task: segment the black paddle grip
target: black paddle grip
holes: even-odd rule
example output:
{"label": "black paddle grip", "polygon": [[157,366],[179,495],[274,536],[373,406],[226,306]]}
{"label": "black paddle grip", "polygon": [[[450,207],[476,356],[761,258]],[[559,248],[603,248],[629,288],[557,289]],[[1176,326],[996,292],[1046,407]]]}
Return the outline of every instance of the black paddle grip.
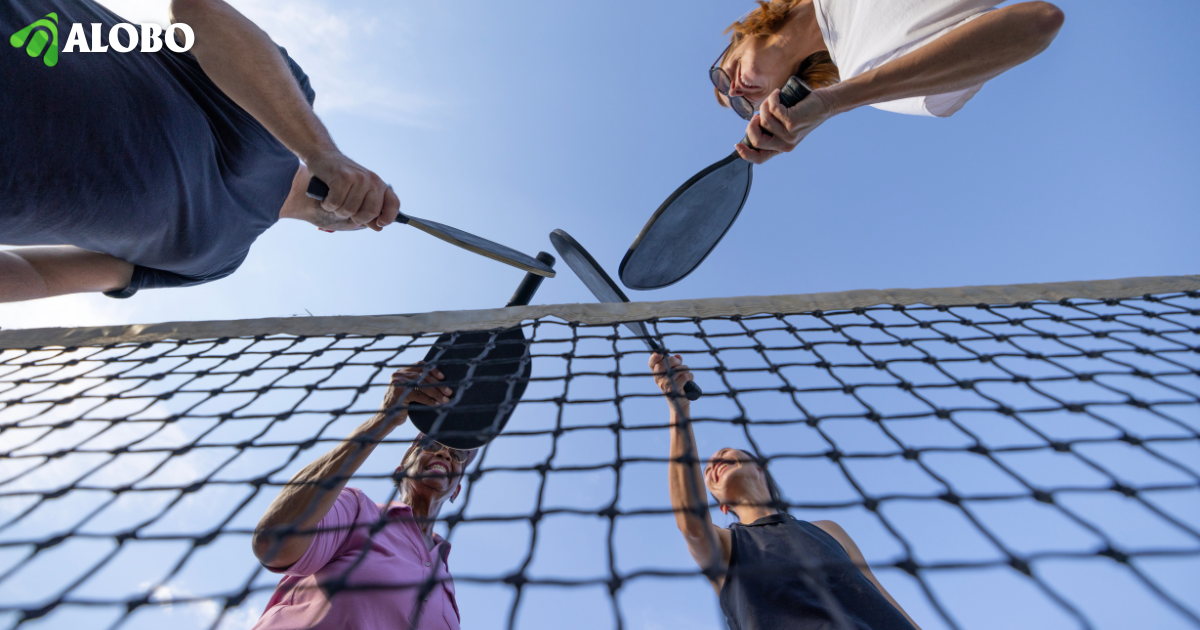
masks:
{"label": "black paddle grip", "polygon": [[[792,75],[781,90],[780,99],[781,104],[786,107],[791,107],[798,103],[810,94],[813,91],[797,77]],[[743,137],[742,143],[751,148],[755,148],[751,143],[748,134]],[[774,135],[764,129],[763,128],[763,135],[770,137]]]}
{"label": "black paddle grip", "polygon": [[692,381],[685,383],[684,394],[689,401],[694,401],[701,397],[703,393],[702,389]]}
{"label": "black paddle grip", "polygon": [[320,201],[324,201],[329,192],[329,188],[327,184],[318,178],[314,176],[310,180],[306,190],[306,195],[310,198]]}
{"label": "black paddle grip", "polygon": [[[540,275],[528,272],[505,307],[521,306],[525,306],[529,304],[545,278]],[[552,269],[556,261],[554,256],[545,252],[539,252],[535,258]]]}

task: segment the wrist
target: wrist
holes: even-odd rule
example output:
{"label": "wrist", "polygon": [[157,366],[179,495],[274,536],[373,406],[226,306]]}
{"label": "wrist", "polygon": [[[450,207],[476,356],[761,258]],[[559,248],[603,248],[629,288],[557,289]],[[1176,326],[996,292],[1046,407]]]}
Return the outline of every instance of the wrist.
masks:
{"label": "wrist", "polygon": [[866,103],[860,102],[861,91],[852,79],[848,81],[837,83],[831,86],[816,90],[811,94],[822,101],[831,117],[840,114],[848,112],[861,106]]}

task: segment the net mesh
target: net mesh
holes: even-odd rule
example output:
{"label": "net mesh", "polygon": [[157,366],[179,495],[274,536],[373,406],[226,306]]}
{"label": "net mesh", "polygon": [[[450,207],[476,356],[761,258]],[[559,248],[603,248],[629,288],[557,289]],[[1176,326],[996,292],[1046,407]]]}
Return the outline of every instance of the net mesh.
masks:
{"label": "net mesh", "polygon": [[[882,305],[852,309],[645,320],[660,345],[684,356],[706,394],[691,407],[701,458],[725,445],[743,449],[766,464],[790,512],[801,519],[835,519],[855,538],[879,578],[923,627],[1128,627],[1143,619],[1155,627],[1200,627],[1196,581],[1200,559],[1200,293],[1191,291],[1126,298],[955,305]],[[26,628],[48,623],[81,627],[250,627],[279,579],[259,566],[249,548],[256,521],[289,478],[376,412],[392,371],[423,357],[442,329],[412,334],[345,334],[332,325],[326,335],[277,334],[22,348],[0,352],[0,624]],[[461,497],[443,510],[437,527],[455,547],[450,559],[464,625],[471,627],[652,627],[722,627],[711,589],[687,555],[666,494],[668,409],[649,375],[646,346],[617,323],[587,324],[546,315],[522,323],[533,363],[532,381],[506,430],[471,462]],[[396,498],[390,475],[416,433],[406,424],[388,437],[349,482],[380,503]],[[731,520],[714,510],[718,526]]]}

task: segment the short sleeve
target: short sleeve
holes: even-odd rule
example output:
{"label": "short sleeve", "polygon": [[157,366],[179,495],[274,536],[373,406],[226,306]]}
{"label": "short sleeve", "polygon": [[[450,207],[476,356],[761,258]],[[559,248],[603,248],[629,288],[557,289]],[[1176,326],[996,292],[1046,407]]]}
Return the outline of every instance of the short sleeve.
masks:
{"label": "short sleeve", "polygon": [[133,273],[129,284],[123,289],[105,292],[105,296],[118,299],[124,299],[134,296],[139,290],[146,289],[173,288],[199,285],[226,277],[232,274],[233,270],[204,277],[192,277],[166,271],[135,265]]}
{"label": "short sleeve", "polygon": [[[992,0],[815,0],[817,19],[824,40],[844,82],[897,59],[918,49],[971,21],[995,9]],[[873,104],[873,108],[909,115],[948,117],[962,107],[981,89],[981,85],[949,93],[913,97]]]}
{"label": "short sleeve", "polygon": [[305,553],[296,563],[284,569],[274,569],[267,567],[272,572],[301,577],[313,575],[332,560],[351,533],[353,524],[357,521],[361,507],[361,492],[353,488],[343,488],[330,510],[317,526],[317,532]]}
{"label": "short sleeve", "polygon": [[292,74],[310,106],[313,106],[315,102],[315,93],[308,76],[294,59],[291,58],[285,47],[279,46],[278,47],[286,62]]}

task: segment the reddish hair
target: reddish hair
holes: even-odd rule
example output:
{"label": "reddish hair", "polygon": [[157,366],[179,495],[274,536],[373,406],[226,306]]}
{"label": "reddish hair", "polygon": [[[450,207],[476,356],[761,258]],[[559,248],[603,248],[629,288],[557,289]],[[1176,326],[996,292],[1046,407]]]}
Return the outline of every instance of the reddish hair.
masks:
{"label": "reddish hair", "polygon": [[[804,0],[757,0],[759,7],[753,10],[740,20],[730,25],[723,33],[732,33],[729,49],[718,62],[718,66],[723,63],[725,56],[747,37],[769,37],[779,32],[786,22],[790,12]],[[805,58],[793,72],[793,76],[798,76],[805,84],[814,89],[832,85],[840,81],[839,70],[827,51],[820,51]],[[714,87],[718,102],[723,106],[727,106],[718,90]]]}

